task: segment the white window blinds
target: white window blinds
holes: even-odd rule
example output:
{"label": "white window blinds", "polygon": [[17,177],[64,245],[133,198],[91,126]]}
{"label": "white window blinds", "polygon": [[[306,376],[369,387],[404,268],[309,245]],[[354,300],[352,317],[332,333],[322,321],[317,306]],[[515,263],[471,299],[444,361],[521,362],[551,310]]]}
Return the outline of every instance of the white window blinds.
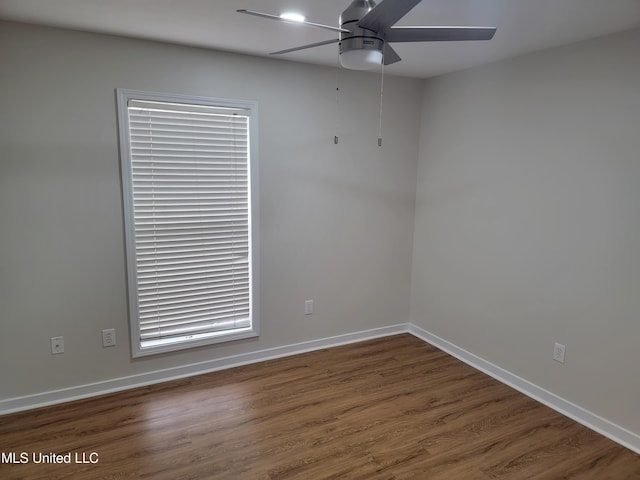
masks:
{"label": "white window blinds", "polygon": [[178,344],[201,344],[228,338],[242,338],[255,334],[252,322],[252,301],[250,151],[250,110],[233,106],[160,101],[151,99],[127,98],[126,104],[129,147],[127,171],[131,220],[128,224],[129,283],[135,287],[132,314],[140,354],[150,351],[165,351]]}

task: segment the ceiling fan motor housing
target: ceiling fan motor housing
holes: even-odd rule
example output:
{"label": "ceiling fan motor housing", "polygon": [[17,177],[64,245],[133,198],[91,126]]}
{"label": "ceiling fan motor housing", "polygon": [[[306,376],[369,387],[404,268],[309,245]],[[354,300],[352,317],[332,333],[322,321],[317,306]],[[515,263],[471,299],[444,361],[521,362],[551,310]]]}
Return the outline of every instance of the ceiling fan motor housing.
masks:
{"label": "ceiling fan motor housing", "polygon": [[343,11],[339,18],[341,28],[349,30],[351,33],[340,33],[340,40],[339,45],[341,58],[344,53],[356,50],[367,50],[373,52],[379,52],[381,57],[384,45],[384,39],[378,35],[377,32],[359,27],[358,22],[368,13],[372,10],[375,5],[374,0],[354,0],[344,12]]}

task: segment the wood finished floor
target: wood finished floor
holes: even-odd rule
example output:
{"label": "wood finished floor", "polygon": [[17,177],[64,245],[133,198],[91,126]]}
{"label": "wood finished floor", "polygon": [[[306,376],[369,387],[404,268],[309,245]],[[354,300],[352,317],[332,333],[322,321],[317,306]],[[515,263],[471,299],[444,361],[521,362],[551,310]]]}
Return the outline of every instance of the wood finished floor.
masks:
{"label": "wood finished floor", "polygon": [[0,417],[0,444],[2,452],[52,453],[86,456],[97,451],[99,461],[95,464],[0,464],[0,479],[221,479],[225,480],[328,479],[392,480],[397,479],[457,480],[520,479],[577,479],[610,480],[640,479],[640,456],[517,392],[414,337],[404,334],[290,357],[90,399]]}

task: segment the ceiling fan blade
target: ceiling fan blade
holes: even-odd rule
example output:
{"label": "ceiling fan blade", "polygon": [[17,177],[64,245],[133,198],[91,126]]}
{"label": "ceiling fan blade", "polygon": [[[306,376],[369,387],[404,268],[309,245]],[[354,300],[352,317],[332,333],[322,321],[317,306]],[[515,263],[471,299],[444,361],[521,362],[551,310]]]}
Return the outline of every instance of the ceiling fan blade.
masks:
{"label": "ceiling fan blade", "polygon": [[398,62],[402,59],[393,48],[386,42],[383,49],[383,59],[384,65],[390,65],[394,63]]}
{"label": "ceiling fan blade", "polygon": [[335,32],[348,33],[351,31],[344,29],[340,28],[321,24],[304,21],[297,21],[285,19],[279,16],[275,15],[252,11],[244,9],[240,9],[236,12],[255,16],[272,20],[280,21],[285,23],[302,25],[329,30]]}
{"label": "ceiling fan blade", "polygon": [[426,42],[449,41],[488,40],[492,39],[497,29],[493,27],[466,27],[456,26],[428,27],[394,27],[387,30],[384,34],[385,42]]}
{"label": "ceiling fan blade", "polygon": [[334,39],[306,45],[287,49],[275,52],[270,53],[270,55],[278,55],[305,49],[331,44],[339,42],[339,39]]}
{"label": "ceiling fan blade", "polygon": [[383,0],[378,4],[358,22],[358,26],[376,32],[383,32],[393,25],[411,10],[416,5],[422,0]]}

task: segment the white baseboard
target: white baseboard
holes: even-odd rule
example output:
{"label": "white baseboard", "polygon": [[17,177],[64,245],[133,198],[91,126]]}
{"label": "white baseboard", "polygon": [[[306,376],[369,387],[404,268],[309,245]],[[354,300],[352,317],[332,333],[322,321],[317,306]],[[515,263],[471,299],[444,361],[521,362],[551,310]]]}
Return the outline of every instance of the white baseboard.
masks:
{"label": "white baseboard", "polygon": [[149,372],[57,390],[0,400],[0,415],[91,397],[216,371],[263,361],[356,342],[403,333],[409,333],[459,359],[467,364],[591,429],[640,454],[640,436],[601,417],[465,350],[415,325],[406,323],[272,348],[176,367]]}
{"label": "white baseboard", "polygon": [[408,323],[396,325],[335,336],[252,352],[176,367],[154,371],[56,390],[18,397],[0,400],[0,415],[42,407],[134,388],[216,371],[249,364],[326,348],[408,332]]}
{"label": "white baseboard", "polygon": [[532,398],[566,416],[624,446],[640,455],[640,436],[593,413],[538,386],[455,345],[413,324],[408,324],[408,330],[411,334],[457,358],[461,361]]}

